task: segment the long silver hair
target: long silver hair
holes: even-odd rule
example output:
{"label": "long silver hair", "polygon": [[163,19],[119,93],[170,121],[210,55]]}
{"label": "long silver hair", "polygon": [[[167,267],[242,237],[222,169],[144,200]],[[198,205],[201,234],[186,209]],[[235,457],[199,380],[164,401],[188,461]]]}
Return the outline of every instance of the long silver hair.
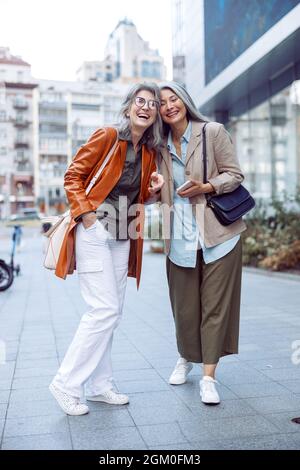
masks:
{"label": "long silver hair", "polygon": [[[121,106],[120,113],[120,120],[118,126],[119,131],[128,139],[131,135],[131,125],[129,115],[130,108],[133,103],[134,99],[140,91],[147,91],[151,93],[156,101],[160,102],[160,91],[157,85],[154,83],[145,82],[136,84],[130,89]],[[163,133],[162,120],[159,111],[159,105],[158,103],[157,116],[154,122],[144,133],[142,140],[147,146],[150,149],[160,150],[162,143]]]}
{"label": "long silver hair", "polygon": [[[158,84],[160,90],[169,89],[181,99],[185,106],[187,111],[187,117],[188,121],[192,120],[198,122],[207,122],[210,120],[199,112],[193,100],[185,88],[180,84],[174,81],[163,81]],[[163,122],[164,134],[168,133],[169,126]]]}

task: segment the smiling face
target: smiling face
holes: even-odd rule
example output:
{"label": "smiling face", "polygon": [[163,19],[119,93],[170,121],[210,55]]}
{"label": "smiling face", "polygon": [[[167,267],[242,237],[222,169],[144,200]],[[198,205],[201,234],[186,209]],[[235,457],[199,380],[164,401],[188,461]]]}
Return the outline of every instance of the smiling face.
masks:
{"label": "smiling face", "polygon": [[146,90],[140,90],[135,97],[132,103],[128,112],[132,130],[143,131],[143,132],[151,126],[155,121],[157,116],[158,110],[158,104],[154,95],[150,92]]}
{"label": "smiling face", "polygon": [[170,126],[187,125],[187,111],[185,106],[182,100],[170,89],[161,89],[161,98],[160,113],[163,121]]}

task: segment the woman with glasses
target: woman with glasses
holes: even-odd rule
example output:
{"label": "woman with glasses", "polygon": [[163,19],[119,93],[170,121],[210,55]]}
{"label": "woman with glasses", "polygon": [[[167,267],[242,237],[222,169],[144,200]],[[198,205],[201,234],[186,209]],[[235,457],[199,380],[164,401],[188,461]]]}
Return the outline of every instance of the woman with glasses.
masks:
{"label": "woman with glasses", "polygon": [[[118,405],[128,404],[129,400],[127,396],[116,391],[113,385],[111,351],[114,331],[121,319],[127,276],[135,277],[139,286],[142,260],[143,238],[144,204],[151,201],[160,190],[163,184],[163,179],[156,171],[155,159],[157,150],[161,145],[162,125],[159,113],[159,90],[155,84],[136,84],[129,92],[121,108],[121,122],[118,128],[100,128],[90,138],[87,143],[79,149],[65,175],[65,188],[73,219],[60,253],[56,274],[63,278],[77,269],[81,293],[88,306],[88,311],[83,315],[76,333],[55,377],[50,385],[50,390],[65,413],[72,415],[80,415],[88,413],[88,406],[79,400],[85,395],[87,400]],[[113,152],[101,175],[87,195],[85,190],[112,148]]]}
{"label": "woman with glasses", "polygon": [[[197,109],[187,91],[177,83],[173,82],[159,83],[161,91],[160,113],[164,124],[165,142],[161,152],[159,167],[166,182],[161,192],[161,199],[163,211],[163,226],[166,239],[167,269],[169,292],[175,324],[179,358],[169,380],[170,385],[179,385],[185,383],[194,363],[203,363],[203,376],[200,382],[200,394],[202,402],[209,405],[216,405],[221,401],[216,387],[215,372],[221,356],[238,353],[242,257],[240,233],[247,228],[241,218],[229,226],[221,225],[206,202],[206,195],[228,193],[237,188],[243,180],[243,175],[234,151],[230,136],[221,124],[214,122],[207,122]],[[203,182],[203,129],[206,125],[207,171],[207,182]]]}

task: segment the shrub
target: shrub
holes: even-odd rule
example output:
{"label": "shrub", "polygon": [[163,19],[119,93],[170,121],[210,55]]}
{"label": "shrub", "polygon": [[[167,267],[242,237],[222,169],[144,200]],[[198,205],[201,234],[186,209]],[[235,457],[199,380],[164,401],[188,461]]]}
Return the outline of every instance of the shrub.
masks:
{"label": "shrub", "polygon": [[265,203],[259,202],[247,220],[248,230],[242,234],[244,251],[243,256],[243,262],[245,265],[258,266],[274,270],[295,269],[299,268],[299,261],[298,253],[300,241],[300,190],[294,197],[290,197],[283,195],[282,199],[273,199],[269,204]]}
{"label": "shrub", "polygon": [[270,269],[276,271],[280,271],[290,269],[300,269],[300,240],[294,242],[289,246],[283,247],[273,254],[273,255],[266,258],[259,263],[262,268]]}

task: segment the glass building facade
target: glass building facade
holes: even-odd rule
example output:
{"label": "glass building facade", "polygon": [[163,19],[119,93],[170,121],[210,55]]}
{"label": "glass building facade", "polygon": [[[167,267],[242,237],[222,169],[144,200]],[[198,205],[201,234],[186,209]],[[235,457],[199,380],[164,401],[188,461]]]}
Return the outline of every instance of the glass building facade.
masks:
{"label": "glass building facade", "polygon": [[[184,83],[201,112],[212,120],[223,123],[230,132],[245,176],[245,184],[257,198],[268,199],[275,196],[279,197],[285,192],[292,196],[300,185],[300,51],[299,47],[300,41],[300,0],[289,0],[280,2],[276,0],[173,0],[173,51],[177,66],[174,70],[174,79],[184,77]],[[182,63],[183,70],[179,70]]]}
{"label": "glass building facade", "polygon": [[232,116],[227,126],[233,139],[238,157],[244,172],[246,185],[257,198],[268,198],[282,195],[284,192],[290,195],[294,195],[300,183],[300,105],[293,98],[293,88],[297,85],[293,84],[261,104],[236,117]]}
{"label": "glass building facade", "polygon": [[209,0],[204,0],[205,45],[206,83],[210,81],[223,70],[282,18],[299,3],[299,0]]}

